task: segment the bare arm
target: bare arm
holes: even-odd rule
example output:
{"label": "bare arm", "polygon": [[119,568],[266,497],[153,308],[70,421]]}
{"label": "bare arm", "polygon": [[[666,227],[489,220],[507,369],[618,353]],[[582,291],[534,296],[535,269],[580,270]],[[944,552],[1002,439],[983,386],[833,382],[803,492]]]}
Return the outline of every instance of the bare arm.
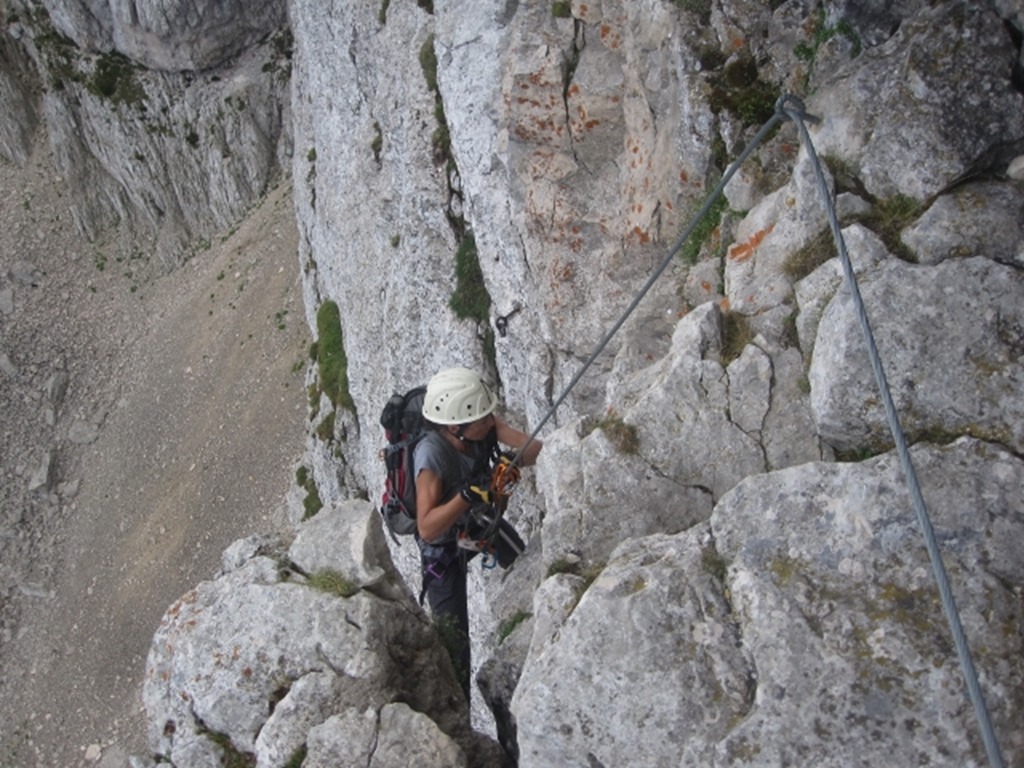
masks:
{"label": "bare arm", "polygon": [[[512,427],[501,417],[494,415],[496,433],[499,443],[506,445],[518,451],[525,445],[528,439],[528,435]],[[535,438],[529,444],[517,463],[518,466],[529,466],[534,464],[543,447],[543,442]]]}
{"label": "bare arm", "polygon": [[441,503],[443,488],[442,479],[429,469],[422,469],[416,477],[417,518],[417,529],[420,537],[425,541],[430,542],[444,535],[455,523],[461,514],[469,508],[469,504],[457,493],[446,502]]}

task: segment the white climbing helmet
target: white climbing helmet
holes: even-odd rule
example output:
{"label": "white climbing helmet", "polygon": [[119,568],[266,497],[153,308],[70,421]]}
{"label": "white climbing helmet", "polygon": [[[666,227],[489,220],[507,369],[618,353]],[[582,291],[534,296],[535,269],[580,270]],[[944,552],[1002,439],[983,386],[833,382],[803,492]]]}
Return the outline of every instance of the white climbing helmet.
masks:
{"label": "white climbing helmet", "polygon": [[474,371],[463,368],[452,368],[441,371],[431,378],[427,385],[422,412],[424,417],[431,422],[444,425],[456,425],[469,423],[491,414],[497,406],[497,398]]}

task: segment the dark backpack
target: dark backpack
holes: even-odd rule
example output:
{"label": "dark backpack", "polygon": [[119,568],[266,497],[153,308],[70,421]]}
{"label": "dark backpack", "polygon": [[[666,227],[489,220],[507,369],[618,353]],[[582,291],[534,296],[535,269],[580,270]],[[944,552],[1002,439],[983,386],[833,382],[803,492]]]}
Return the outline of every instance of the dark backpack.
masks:
{"label": "dark backpack", "polygon": [[387,441],[382,453],[386,468],[385,488],[380,511],[385,525],[394,537],[413,534],[416,530],[416,491],[413,462],[413,453],[416,445],[425,434],[422,409],[426,386],[418,386],[403,394],[394,394],[383,408],[380,419]]}

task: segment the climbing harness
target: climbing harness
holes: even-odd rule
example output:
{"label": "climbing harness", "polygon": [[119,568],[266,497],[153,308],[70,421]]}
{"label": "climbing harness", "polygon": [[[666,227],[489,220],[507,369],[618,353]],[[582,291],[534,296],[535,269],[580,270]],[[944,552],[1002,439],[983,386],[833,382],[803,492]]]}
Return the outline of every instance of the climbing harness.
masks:
{"label": "climbing harness", "polygon": [[[794,123],[811,161],[843,269],[866,342],[871,363],[883,401],[887,420],[907,482],[939,591],[989,761],[992,768],[1003,768],[1004,764],[967,644],[934,533],[876,346],[825,177],[805,123],[818,122],[818,118],[807,114],[801,99],[784,93],[776,102],[774,114],[758,131],[748,145],[726,171],[687,227],[615,323],[604,336],[537,425],[504,472],[516,468],[518,458],[532,442],[646,295],[692,234],[697,226],[711,208],[737,170],[750,156],[777,124],[788,118]],[[497,488],[498,470],[496,466],[492,485]],[[493,524],[497,525],[500,513]]]}

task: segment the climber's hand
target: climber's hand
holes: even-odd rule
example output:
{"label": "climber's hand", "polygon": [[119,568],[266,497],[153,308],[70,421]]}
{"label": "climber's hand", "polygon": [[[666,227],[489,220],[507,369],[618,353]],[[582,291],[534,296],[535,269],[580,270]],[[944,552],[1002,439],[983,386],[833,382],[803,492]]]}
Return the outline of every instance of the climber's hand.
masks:
{"label": "climber's hand", "polygon": [[492,500],[489,482],[489,478],[483,477],[469,481],[460,491],[460,495],[462,499],[471,505],[480,504],[490,504]]}

